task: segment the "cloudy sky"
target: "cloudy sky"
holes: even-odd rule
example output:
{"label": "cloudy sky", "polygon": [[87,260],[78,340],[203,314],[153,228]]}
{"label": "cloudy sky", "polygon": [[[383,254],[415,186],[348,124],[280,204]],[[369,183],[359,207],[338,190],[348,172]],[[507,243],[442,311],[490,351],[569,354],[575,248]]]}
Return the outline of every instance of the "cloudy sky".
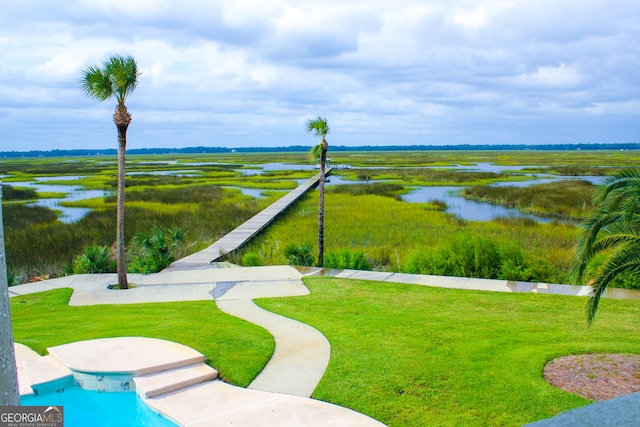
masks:
{"label": "cloudy sky", "polygon": [[112,118],[115,101],[98,102],[84,96],[78,85],[85,66],[100,63],[111,54],[133,55],[142,73],[138,86],[126,103],[134,119],[128,131],[128,147],[243,146],[313,145],[315,139],[305,132],[305,121],[315,116],[327,117],[330,127],[329,144],[353,146],[364,145],[640,142],[640,2],[636,0],[338,0],[313,1],[299,0],[179,0],[22,0],[3,3],[0,13],[0,150],[116,148],[116,131]]}

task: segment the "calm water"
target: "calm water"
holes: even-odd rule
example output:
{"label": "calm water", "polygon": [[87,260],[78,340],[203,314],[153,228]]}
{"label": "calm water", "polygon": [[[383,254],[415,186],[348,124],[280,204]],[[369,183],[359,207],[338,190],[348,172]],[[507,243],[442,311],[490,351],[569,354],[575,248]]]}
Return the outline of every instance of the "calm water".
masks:
{"label": "calm water", "polygon": [[263,198],[267,197],[262,194],[265,190],[263,189],[247,188],[232,186],[225,186],[222,188],[227,188],[239,190],[245,195],[255,198],[260,199],[258,198]]}
{"label": "calm water", "polygon": [[71,387],[60,393],[53,393],[40,396],[21,398],[21,405],[36,406],[64,406],[64,421],[65,427],[111,427],[115,426],[124,427],[177,427],[174,423],[156,413],[143,403],[134,391],[126,392],[101,392],[85,390],[78,387]]}
{"label": "calm water", "polygon": [[61,212],[59,220],[66,223],[73,223],[83,218],[91,209],[76,207],[66,207],[61,205],[62,202],[75,201],[105,197],[111,194],[109,192],[101,190],[87,190],[80,186],[76,185],[46,184],[47,181],[69,181],[84,178],[81,176],[62,176],[58,177],[40,177],[32,182],[11,182],[5,184],[17,187],[24,187],[33,189],[37,192],[47,192],[62,193],[66,196],[62,198],[41,199],[30,204],[34,206],[41,206]]}
{"label": "calm water", "polygon": [[[467,220],[488,221],[500,216],[513,216],[529,218],[545,223],[551,220],[520,212],[514,208],[510,208],[472,201],[456,195],[463,187],[417,187],[411,192],[401,197],[404,201],[422,203],[434,200],[440,200],[446,203],[448,212]],[[11,185],[32,188],[39,192],[57,192],[66,194],[65,198],[41,199],[33,204],[61,211],[60,221],[68,223],[77,222],[91,210],[86,208],[66,207],[59,205],[64,201],[74,201],[108,196],[108,192],[96,190],[85,190],[76,185],[45,184],[46,181],[68,181],[83,178],[80,176],[63,176],[57,177],[36,178],[36,182],[25,182],[7,183]],[[292,164],[279,162],[255,165],[256,169],[236,169],[245,175],[259,175],[266,171],[289,170],[313,170],[317,167],[312,164]],[[555,177],[537,174],[531,177],[545,177],[528,181],[508,182],[501,182],[492,185],[521,187],[552,182],[564,179],[576,179],[585,180],[595,184],[601,183],[604,178],[595,176],[575,177]],[[420,168],[440,168],[500,173],[511,170],[518,171],[528,166],[504,166],[487,163],[479,163],[475,165],[430,166]],[[164,171],[132,172],[128,174],[177,175],[181,176],[200,173],[196,170],[181,170],[177,171]],[[367,181],[344,180],[339,175],[328,176],[327,186],[362,184],[367,184]],[[263,198],[262,189],[235,187],[227,187],[239,189],[243,194],[256,198]],[[303,184],[308,179],[296,179],[297,184]],[[149,162],[147,163],[170,164],[178,162]],[[191,163],[192,166],[214,163]],[[375,169],[383,169],[386,167],[375,167]],[[347,168],[353,168],[349,165],[343,166]]]}
{"label": "calm water", "polygon": [[443,186],[445,187],[420,187],[408,194],[402,196],[403,201],[412,202],[423,203],[434,200],[444,201],[447,205],[447,212],[466,220],[483,221],[490,221],[498,217],[513,217],[530,218],[540,222],[550,222],[549,219],[523,213],[514,208],[508,208],[496,205],[468,200],[456,194],[464,187]]}
{"label": "calm water", "polygon": [[[434,200],[444,201],[447,205],[447,212],[466,220],[485,221],[490,221],[498,217],[516,217],[533,219],[539,222],[551,222],[551,219],[523,213],[515,208],[506,208],[506,207],[473,201],[457,195],[464,187],[447,186],[443,187],[418,187],[410,193],[402,196],[403,201],[422,203]],[[534,185],[549,183],[564,180],[584,180],[596,184],[600,184],[605,177],[593,176],[587,176],[583,177],[560,177],[540,179],[527,181],[507,182],[502,182],[491,185],[498,186],[510,186],[522,188]]]}
{"label": "calm water", "polygon": [[177,170],[173,171],[148,171],[128,172],[125,174],[130,176],[141,175],[146,175],[169,176],[182,176],[201,175],[203,171],[195,170]]}
{"label": "calm water", "polygon": [[268,163],[256,165],[247,165],[247,167],[254,167],[257,169],[237,169],[236,171],[240,172],[245,175],[258,175],[263,173],[266,171],[273,171],[292,170],[299,171],[308,170],[312,170],[317,167],[313,164],[293,164],[277,162],[272,163]]}

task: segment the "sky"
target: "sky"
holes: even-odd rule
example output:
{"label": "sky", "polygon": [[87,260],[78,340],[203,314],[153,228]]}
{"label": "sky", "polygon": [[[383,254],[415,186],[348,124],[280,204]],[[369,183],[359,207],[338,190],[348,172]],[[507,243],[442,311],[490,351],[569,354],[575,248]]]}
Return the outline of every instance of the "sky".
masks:
{"label": "sky", "polygon": [[84,70],[115,54],[134,56],[141,73],[139,84],[125,102],[133,119],[128,131],[128,148],[165,148],[202,146],[263,147],[317,144],[316,138],[306,132],[306,120],[325,116],[331,129],[327,139],[330,145],[358,146],[367,145],[551,144],[640,142],[640,2],[636,0],[368,0],[364,1],[248,0],[219,1],[201,0],[22,0],[2,2],[0,14],[0,151],[117,148],[116,132],[112,117],[116,101],[98,102],[82,93],[79,82]]}

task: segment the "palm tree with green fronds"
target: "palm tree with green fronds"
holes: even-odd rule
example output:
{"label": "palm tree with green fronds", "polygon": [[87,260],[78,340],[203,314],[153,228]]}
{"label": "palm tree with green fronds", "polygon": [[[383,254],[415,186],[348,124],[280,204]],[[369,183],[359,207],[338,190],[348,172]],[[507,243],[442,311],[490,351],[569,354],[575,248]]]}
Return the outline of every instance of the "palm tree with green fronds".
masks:
{"label": "palm tree with green fronds", "polygon": [[[618,279],[640,274],[640,169],[627,169],[613,173],[594,193],[593,199],[595,208],[594,212],[584,223],[577,242],[573,269],[577,284],[583,283],[589,272],[592,278],[590,282],[592,293],[587,304],[587,315],[588,325],[592,324],[601,298],[609,285]],[[592,261],[597,257],[603,261],[594,268]]]}
{"label": "palm tree with green fronds", "polygon": [[126,132],[132,119],[125,104],[126,99],[136,88],[140,74],[136,62],[132,56],[126,56],[114,55],[105,60],[101,66],[88,66],[83,72],[81,83],[82,90],[88,96],[102,102],[114,97],[117,102],[113,119],[117,129],[118,147],[118,177],[117,206],[117,263],[118,285],[119,289],[128,289],[126,270],[124,234],[124,206],[125,170]]}
{"label": "palm tree with green fronds", "polygon": [[320,164],[319,197],[318,226],[318,254],[317,265],[321,267],[324,265],[324,201],[325,173],[326,159],[328,148],[328,144],[326,140],[326,136],[330,131],[326,118],[319,117],[316,119],[311,119],[307,121],[307,131],[322,139],[320,143],[311,149],[311,154],[314,159],[319,160]]}

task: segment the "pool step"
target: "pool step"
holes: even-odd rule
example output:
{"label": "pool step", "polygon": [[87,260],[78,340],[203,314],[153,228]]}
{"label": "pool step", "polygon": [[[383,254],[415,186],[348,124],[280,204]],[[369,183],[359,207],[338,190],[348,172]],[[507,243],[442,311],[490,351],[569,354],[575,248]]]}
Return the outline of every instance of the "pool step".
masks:
{"label": "pool step", "polygon": [[49,356],[42,357],[24,360],[19,368],[19,381],[20,395],[43,394],[74,386],[74,381],[71,371],[54,357]]}
{"label": "pool step", "polygon": [[200,364],[177,368],[161,372],[154,373],[142,376],[138,376],[133,379],[138,395],[143,399],[157,396],[166,393],[177,390],[203,382],[212,380],[217,378],[219,372],[205,364]]}

